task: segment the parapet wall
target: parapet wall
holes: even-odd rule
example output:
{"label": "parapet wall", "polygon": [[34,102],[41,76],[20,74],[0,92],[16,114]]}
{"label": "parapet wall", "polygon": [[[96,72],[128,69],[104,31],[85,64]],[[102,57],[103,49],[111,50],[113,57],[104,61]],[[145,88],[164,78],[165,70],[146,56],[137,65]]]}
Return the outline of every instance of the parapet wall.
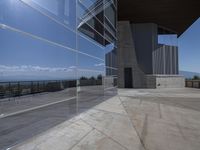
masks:
{"label": "parapet wall", "polygon": [[185,78],[183,76],[175,75],[147,75],[146,78],[147,84],[147,88],[184,88],[185,86]]}

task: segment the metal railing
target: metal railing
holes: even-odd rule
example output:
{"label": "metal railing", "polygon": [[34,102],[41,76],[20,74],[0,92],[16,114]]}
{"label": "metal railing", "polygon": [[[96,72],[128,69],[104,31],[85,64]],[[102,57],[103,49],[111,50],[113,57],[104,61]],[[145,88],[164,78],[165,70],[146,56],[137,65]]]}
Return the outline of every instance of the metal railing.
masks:
{"label": "metal railing", "polygon": [[15,97],[23,96],[33,94],[48,92],[54,92],[63,90],[68,88],[75,87],[76,87],[76,80],[47,80],[45,81],[26,81],[8,82],[0,82],[0,99]]}
{"label": "metal railing", "polygon": [[185,82],[185,86],[191,88],[200,88],[200,80],[186,80]]}

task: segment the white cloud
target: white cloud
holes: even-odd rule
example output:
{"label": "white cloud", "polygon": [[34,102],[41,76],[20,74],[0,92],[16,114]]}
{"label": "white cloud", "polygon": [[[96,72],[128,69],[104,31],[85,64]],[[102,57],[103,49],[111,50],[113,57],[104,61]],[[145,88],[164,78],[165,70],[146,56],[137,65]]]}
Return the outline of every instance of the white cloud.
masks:
{"label": "white cloud", "polygon": [[70,66],[72,67],[69,67],[69,69],[76,69],[78,67],[74,66]]}
{"label": "white cloud", "polygon": [[100,63],[98,64],[93,65],[97,67],[104,66],[104,63]]}
{"label": "white cloud", "polygon": [[26,65],[16,66],[12,66],[0,65],[0,72],[70,72],[74,71],[75,67],[76,68],[75,66],[71,66],[67,68],[57,67],[44,67],[36,66]]}

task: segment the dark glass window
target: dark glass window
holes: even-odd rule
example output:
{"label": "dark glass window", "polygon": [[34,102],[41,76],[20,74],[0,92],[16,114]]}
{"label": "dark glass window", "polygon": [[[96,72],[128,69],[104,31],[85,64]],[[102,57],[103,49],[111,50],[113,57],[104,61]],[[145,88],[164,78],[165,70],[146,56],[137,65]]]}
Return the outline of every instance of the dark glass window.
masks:
{"label": "dark glass window", "polygon": [[[113,2],[114,1],[110,1],[106,0],[105,1],[101,0],[92,1],[88,0],[86,1],[82,1],[80,0],[78,6],[79,6],[78,13],[79,18],[78,21],[78,30],[86,35],[99,43],[104,46],[115,41],[116,41],[116,8]],[[93,34],[94,34],[94,31],[100,35],[95,37]]]}

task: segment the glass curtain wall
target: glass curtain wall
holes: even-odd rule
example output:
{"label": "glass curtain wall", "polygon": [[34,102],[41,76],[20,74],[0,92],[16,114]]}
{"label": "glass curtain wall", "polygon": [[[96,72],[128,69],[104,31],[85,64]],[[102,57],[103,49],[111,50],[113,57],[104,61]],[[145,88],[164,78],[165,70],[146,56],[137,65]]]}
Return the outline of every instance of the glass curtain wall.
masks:
{"label": "glass curtain wall", "polygon": [[116,16],[117,1],[109,0],[13,0],[1,0],[0,3],[0,133],[6,133],[0,135],[0,149],[6,149],[31,137],[45,131],[54,126],[100,103],[111,96],[116,95],[117,91],[117,62],[116,39]]}
{"label": "glass curtain wall", "polygon": [[[116,1],[115,3],[111,0],[84,0],[86,1],[80,0],[78,2],[78,51],[81,53],[78,53],[78,86],[78,105],[80,111],[84,110],[99,103],[109,96],[115,95],[117,92],[117,73],[116,44],[115,46],[116,38]],[[110,16],[109,11],[113,11],[113,15]],[[87,52],[87,55],[82,54]]]}

